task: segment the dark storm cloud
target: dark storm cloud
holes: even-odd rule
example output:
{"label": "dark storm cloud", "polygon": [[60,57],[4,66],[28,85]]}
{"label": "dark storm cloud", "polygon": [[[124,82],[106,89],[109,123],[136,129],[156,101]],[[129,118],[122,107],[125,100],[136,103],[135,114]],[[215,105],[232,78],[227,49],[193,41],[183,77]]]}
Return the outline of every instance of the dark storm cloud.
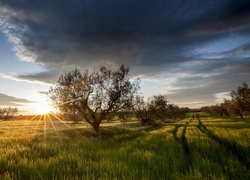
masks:
{"label": "dark storm cloud", "polygon": [[1,94],[0,92],[0,106],[19,106],[23,105],[27,103],[31,103],[34,101],[28,101],[30,100],[15,97],[4,94]]}
{"label": "dark storm cloud", "polygon": [[[19,75],[15,78],[53,83],[61,71],[53,69],[60,69],[67,67],[80,67],[86,69],[91,69],[104,65],[114,67],[120,64],[124,64],[131,67],[133,75],[155,76],[159,73],[178,73],[185,73],[186,77],[178,80],[173,86],[182,84],[183,89],[172,93],[180,94],[195,83],[202,94],[202,84],[209,86],[216,85],[217,80],[222,87],[218,91],[226,90],[229,85],[224,83],[222,74],[227,75],[234,73],[234,78],[230,84],[235,84],[242,81],[243,76],[238,70],[243,69],[246,74],[243,64],[249,66],[249,62],[242,54],[246,56],[249,51],[249,44],[241,45],[230,51],[208,54],[198,54],[192,52],[206,43],[232,35],[250,37],[250,0],[221,0],[199,1],[171,0],[167,1],[161,0],[107,0],[103,1],[97,0],[80,0],[42,1],[38,0],[32,1],[25,0],[21,1],[17,0],[0,1],[0,28],[7,35],[14,45],[15,51],[21,59],[43,64],[49,71],[33,74]],[[208,95],[207,99],[213,96],[214,90],[208,87],[206,91]],[[195,91],[190,91],[188,95],[190,95]],[[191,79],[195,77],[201,80]],[[185,83],[188,79],[190,83]]]}
{"label": "dark storm cloud", "polygon": [[[139,66],[148,66],[166,64],[177,61],[180,62],[185,61],[185,52],[190,48],[206,40],[210,40],[218,36],[214,31],[225,32],[232,31],[236,28],[240,28],[243,31],[249,29],[249,23],[247,24],[249,17],[249,3],[246,1],[212,1],[206,2],[194,1],[190,2],[184,1],[164,1],[160,0],[154,1],[150,0],[144,1],[125,0],[113,1],[109,0],[105,1],[92,1],[88,0],[80,1],[32,1],[13,1],[1,2],[1,13],[4,20],[2,23],[5,28],[9,29],[9,34],[19,39],[19,52],[25,60],[25,58],[47,65],[75,64],[76,65],[88,66],[99,64],[110,62],[115,64],[126,63],[130,65],[135,63]],[[205,31],[206,33],[199,33]]]}

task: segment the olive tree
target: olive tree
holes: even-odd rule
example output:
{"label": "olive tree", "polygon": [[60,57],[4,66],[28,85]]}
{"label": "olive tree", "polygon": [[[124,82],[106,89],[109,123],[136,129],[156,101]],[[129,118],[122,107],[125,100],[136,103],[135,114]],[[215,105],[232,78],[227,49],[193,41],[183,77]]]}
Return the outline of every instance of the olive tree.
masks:
{"label": "olive tree", "polygon": [[226,109],[230,114],[238,115],[242,118],[240,119],[244,119],[243,112],[244,114],[244,110],[241,105],[236,102],[237,101],[227,100],[229,99],[224,99],[224,100],[223,104]]}
{"label": "olive tree", "polygon": [[154,108],[149,100],[146,103],[143,96],[138,95],[133,99],[133,103],[132,105],[133,111],[135,114],[137,118],[141,123],[142,124],[152,124],[154,121],[153,112]]}
{"label": "olive tree", "polygon": [[230,95],[231,95],[231,102],[237,114],[243,119],[244,119],[243,114],[244,116],[244,113],[250,110],[250,90],[246,82],[243,82],[242,86],[239,86],[236,90],[232,91]]}
{"label": "olive tree", "polygon": [[16,114],[18,113],[18,108],[15,108],[10,107],[6,108],[0,108],[0,119],[9,120]]}
{"label": "olive tree", "polygon": [[65,73],[60,76],[55,86],[50,88],[49,95],[52,100],[62,113],[67,114],[73,114],[79,116],[92,126],[92,127],[98,134],[100,124],[107,116],[108,114],[124,110],[124,109],[128,108],[132,98],[139,88],[139,81],[137,80],[131,83],[129,76],[129,68],[122,65],[115,71],[106,68],[105,66],[100,67],[99,71],[92,72],[86,71],[81,72],[77,69]]}
{"label": "olive tree", "polygon": [[249,113],[250,111],[250,89],[245,81],[244,83],[243,81],[242,86],[240,86],[235,90],[231,91],[230,96],[231,94],[231,100],[225,99],[224,98],[224,102],[222,104],[223,107],[229,112],[233,114],[238,115],[242,118],[240,119],[244,119],[244,114]]}
{"label": "olive tree", "polygon": [[180,118],[186,114],[186,113],[190,111],[189,108],[185,107],[182,107],[182,108],[177,105],[172,103],[173,104],[168,104],[166,108],[166,117],[171,119],[175,119]]}
{"label": "olive tree", "polygon": [[227,117],[231,117],[230,116],[227,109],[228,107],[226,106],[228,106],[227,102],[225,102],[223,103],[210,106],[205,106],[201,108],[202,111],[208,113],[212,115],[220,115],[222,117],[224,113]]}
{"label": "olive tree", "polygon": [[143,96],[138,95],[134,98],[132,107],[135,114],[142,124],[151,124],[155,122],[155,120],[159,120],[164,121],[166,117],[167,100],[166,96],[160,95],[154,96],[150,98],[149,97],[147,101],[144,100]]}

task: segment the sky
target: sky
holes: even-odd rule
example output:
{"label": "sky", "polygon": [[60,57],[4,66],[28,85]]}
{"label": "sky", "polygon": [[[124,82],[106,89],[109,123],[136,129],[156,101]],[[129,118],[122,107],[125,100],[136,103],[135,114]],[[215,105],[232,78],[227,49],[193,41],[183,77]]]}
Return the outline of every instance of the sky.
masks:
{"label": "sky", "polygon": [[212,0],[206,1],[194,0],[190,1],[182,0],[86,0],[20,0],[0,0],[0,106],[18,107],[22,114],[35,114],[37,109],[47,102],[46,92],[54,85],[61,74],[76,67],[80,69],[98,70],[101,65],[116,70],[122,63],[130,68],[131,78],[141,78],[141,90],[145,98],[160,94],[168,96],[169,101],[183,107],[197,108],[222,102],[224,98],[229,98],[229,93],[245,82],[250,84],[250,0]]}

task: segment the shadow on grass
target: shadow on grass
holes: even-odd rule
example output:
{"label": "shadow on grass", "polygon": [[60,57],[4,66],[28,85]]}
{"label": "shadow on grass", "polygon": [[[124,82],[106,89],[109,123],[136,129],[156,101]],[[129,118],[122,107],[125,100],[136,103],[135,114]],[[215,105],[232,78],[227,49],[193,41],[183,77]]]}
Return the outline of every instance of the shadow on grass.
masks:
{"label": "shadow on grass", "polygon": [[250,169],[250,162],[248,156],[250,153],[248,149],[240,145],[233,142],[231,142],[225,139],[219,137],[207,129],[206,126],[203,125],[200,119],[197,121],[199,122],[198,126],[197,126],[200,131],[204,133],[209,137],[217,142],[222,146],[228,151],[231,151],[234,157],[238,159],[242,164],[246,166],[247,169]]}
{"label": "shadow on grass", "polygon": [[111,140],[115,139],[121,141],[128,141],[134,139],[143,135],[143,133],[141,132],[133,131],[125,129],[114,127],[107,127],[99,129],[101,130],[97,134],[94,130],[90,129],[78,129],[77,131],[69,130],[62,130],[61,133],[71,138],[81,138],[81,136],[96,141],[100,141]]}
{"label": "shadow on grass", "polygon": [[143,131],[150,132],[156,130],[158,130],[165,126],[166,125],[160,124],[154,124],[152,125],[147,128],[140,130],[138,131]]}

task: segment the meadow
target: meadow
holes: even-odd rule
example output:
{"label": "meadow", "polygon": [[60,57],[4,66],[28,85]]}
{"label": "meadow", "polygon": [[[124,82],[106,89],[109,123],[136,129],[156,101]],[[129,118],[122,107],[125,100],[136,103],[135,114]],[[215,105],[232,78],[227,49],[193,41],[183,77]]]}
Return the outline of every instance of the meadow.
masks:
{"label": "meadow", "polygon": [[31,119],[24,119],[5,121],[0,121],[0,179],[73,179],[190,179],[250,179],[250,118],[244,121],[237,118],[230,118],[210,117],[199,114],[191,114],[178,121],[148,126],[142,126],[136,121],[132,121],[122,125],[120,122],[102,123],[99,136],[88,126],[84,123],[80,124],[67,123],[51,116],[38,116]]}

